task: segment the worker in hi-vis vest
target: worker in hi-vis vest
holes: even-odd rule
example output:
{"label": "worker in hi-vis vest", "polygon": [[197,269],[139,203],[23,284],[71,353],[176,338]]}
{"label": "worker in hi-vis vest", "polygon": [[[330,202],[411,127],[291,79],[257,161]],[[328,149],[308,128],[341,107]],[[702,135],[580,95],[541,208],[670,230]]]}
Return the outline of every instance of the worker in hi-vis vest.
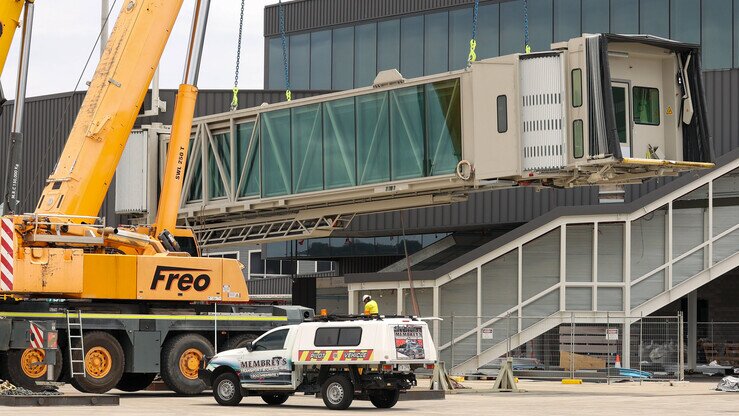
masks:
{"label": "worker in hi-vis vest", "polygon": [[365,315],[377,315],[379,314],[378,305],[376,301],[372,300],[371,296],[369,295],[364,295],[363,297],[363,301],[365,305],[364,312]]}

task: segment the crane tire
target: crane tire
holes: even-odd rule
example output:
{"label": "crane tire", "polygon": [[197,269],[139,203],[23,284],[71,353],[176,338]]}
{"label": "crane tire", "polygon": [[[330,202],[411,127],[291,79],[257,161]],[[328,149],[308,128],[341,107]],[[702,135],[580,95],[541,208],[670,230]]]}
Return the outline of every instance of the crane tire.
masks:
{"label": "crane tire", "polygon": [[135,392],[146,389],[153,381],[158,373],[124,373],[116,386],[117,389],[126,392]]}
{"label": "crane tire", "polygon": [[166,341],[162,349],[161,370],[161,375],[164,382],[170,389],[181,395],[196,395],[204,391],[207,387],[204,381],[198,378],[197,373],[204,356],[214,356],[214,349],[210,341],[201,335],[193,333],[185,333],[173,337]]}
{"label": "crane tire", "polygon": [[85,376],[75,375],[70,381],[73,387],[84,393],[103,394],[116,387],[122,377],[125,366],[125,357],[123,349],[115,337],[109,333],[101,331],[92,331],[84,334],[83,339],[84,353]]}
{"label": "crane tire", "polygon": [[[2,359],[1,371],[5,375],[1,378],[8,380],[13,385],[37,392],[47,390],[47,387],[37,385],[35,381],[50,381],[47,377],[48,366],[44,365],[33,365],[43,359],[46,352],[42,350],[29,348],[27,349],[11,349],[4,355],[5,359]],[[58,380],[61,373],[62,365],[62,355],[59,349],[55,349],[57,363],[54,367],[54,374],[52,381]]]}

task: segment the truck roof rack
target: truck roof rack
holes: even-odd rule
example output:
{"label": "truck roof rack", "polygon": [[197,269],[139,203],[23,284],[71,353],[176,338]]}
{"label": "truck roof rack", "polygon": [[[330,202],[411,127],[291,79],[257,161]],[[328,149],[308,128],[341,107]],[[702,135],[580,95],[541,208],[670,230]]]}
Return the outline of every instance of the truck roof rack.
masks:
{"label": "truck roof rack", "polygon": [[337,314],[330,314],[328,315],[316,315],[312,318],[308,318],[303,322],[330,322],[353,321],[363,321],[382,320],[392,318],[401,318],[413,320],[417,320],[417,316],[407,315],[380,315],[372,314],[374,315],[354,314],[343,315]]}

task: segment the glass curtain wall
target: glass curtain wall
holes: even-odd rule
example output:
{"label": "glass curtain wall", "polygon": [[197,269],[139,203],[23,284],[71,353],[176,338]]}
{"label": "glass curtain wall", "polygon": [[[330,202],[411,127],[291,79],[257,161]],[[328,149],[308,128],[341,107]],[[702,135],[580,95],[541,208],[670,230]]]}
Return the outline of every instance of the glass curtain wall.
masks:
{"label": "glass curtain wall", "polygon": [[[326,28],[308,33],[290,34],[286,42],[292,89],[337,90],[368,86],[379,71],[396,67],[407,78],[465,68],[472,31],[472,6],[466,6],[343,27]],[[529,0],[528,9],[530,45],[534,51],[548,49],[553,41],[563,41],[584,33],[640,33],[666,37],[686,42],[703,44],[703,69],[717,69],[739,67],[739,30],[734,28],[739,22],[739,0]],[[520,52],[524,49],[524,17],[522,0],[479,5],[476,54],[479,59]],[[272,89],[284,89],[284,74],[281,38],[277,36],[266,40],[267,80],[265,87]]]}

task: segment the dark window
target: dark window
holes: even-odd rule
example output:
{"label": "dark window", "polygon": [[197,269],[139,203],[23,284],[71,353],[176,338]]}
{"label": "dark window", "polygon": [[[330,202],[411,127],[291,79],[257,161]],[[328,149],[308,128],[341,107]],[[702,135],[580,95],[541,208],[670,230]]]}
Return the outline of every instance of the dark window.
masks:
{"label": "dark window", "polygon": [[269,89],[280,90],[284,90],[285,88],[284,68],[281,37],[270,38],[268,42],[268,70],[267,77],[268,81],[267,86]]}
{"label": "dark window", "polygon": [[280,350],[284,348],[285,341],[288,333],[290,329],[283,329],[271,333],[264,336],[257,341],[253,345],[253,351]]}
{"label": "dark window", "polygon": [[730,12],[732,9],[732,0],[712,0],[707,2],[702,2],[702,64],[705,69],[719,69],[730,68],[732,65],[732,52],[726,49],[731,45],[732,31],[732,17]]}
{"label": "dark window", "polygon": [[280,260],[266,260],[266,274],[280,274]]}
{"label": "dark window", "polygon": [[[499,30],[499,4],[486,4],[479,7],[478,24],[477,32],[478,40],[476,51],[478,60],[498,56],[499,52],[500,35]],[[469,39],[467,39],[467,49],[469,49]],[[470,33],[468,37],[472,35]]]}
{"label": "dark window", "polygon": [[[538,1],[535,6],[530,5],[528,9],[529,33],[529,44],[534,51],[549,50],[551,46],[553,33],[553,13],[551,1]],[[513,52],[524,52],[523,43],[521,47]],[[574,15],[578,10],[570,10],[570,13]],[[519,22],[519,27],[523,26]],[[521,4],[524,2],[516,2]]]}
{"label": "dark window", "polygon": [[296,274],[297,272],[297,261],[291,260],[283,260],[282,263],[282,269],[281,274]]}
{"label": "dark window", "polygon": [[609,0],[587,0],[582,2],[582,16],[583,32],[588,33],[605,33],[609,32]]}
{"label": "dark window", "polygon": [[251,252],[249,261],[250,273],[253,274],[264,274],[264,263],[261,257],[261,252]]}
{"label": "dark window", "polygon": [[406,78],[411,78],[418,77],[423,75],[424,59],[423,55],[424,51],[424,16],[414,16],[401,19],[400,31],[401,39],[400,72]]}
{"label": "dark window", "polygon": [[649,34],[667,38],[669,35],[669,4],[670,0],[640,0],[640,33]]}
{"label": "dark window", "polygon": [[503,133],[508,130],[507,119],[507,98],[504,94],[497,97],[497,129],[498,133]]}
{"label": "dark window", "polygon": [[634,123],[638,124],[653,125],[660,125],[659,90],[655,88],[641,87],[633,87],[633,115]]}
{"label": "dark window", "polygon": [[290,36],[289,73],[291,89],[308,89],[310,80],[310,34],[302,34]]}
{"label": "dark window", "polygon": [[334,90],[343,90],[353,88],[354,84],[353,75],[354,77],[354,27],[345,27],[347,28],[334,29],[333,34],[332,67],[332,86]]}
{"label": "dark window", "polygon": [[181,252],[185,252],[189,254],[194,257],[199,256],[197,245],[193,237],[175,237],[176,242],[179,244]]}
{"label": "dark window", "polygon": [[425,40],[424,44],[425,48],[424,55],[425,59],[424,72],[427,75],[439,73],[447,71],[449,67],[448,58],[448,44],[449,40],[448,27],[448,12],[441,12],[439,13],[429,14],[425,16]]}
{"label": "dark window", "polygon": [[700,43],[700,0],[671,0],[670,20],[671,18],[670,27],[671,29],[670,38],[678,41],[694,43]]}
{"label": "dark window", "polygon": [[639,5],[639,0],[620,0],[620,1],[611,1],[610,11],[611,23],[610,29],[612,33],[638,33],[639,11],[638,7]]}
{"label": "dark window", "polygon": [[355,87],[362,87],[372,85],[377,73],[377,27],[375,23],[355,26],[355,58],[354,67],[355,73],[354,77]]}
{"label": "dark window", "polygon": [[390,20],[378,23],[377,34],[377,60],[378,72],[383,70],[392,69],[400,69],[400,20]]}
{"label": "dark window", "polygon": [[358,346],[361,341],[362,329],[359,327],[345,327],[341,328],[320,328],[316,330],[314,343],[316,347],[333,347],[338,346],[345,347]]}
{"label": "dark window", "polygon": [[573,154],[574,158],[582,158],[584,154],[583,135],[583,121],[578,119],[573,122]]}
{"label": "dark window", "polygon": [[572,70],[571,74],[572,92],[572,107],[578,107],[582,106],[582,73],[581,69],[577,68]]}
{"label": "dark window", "polygon": [[330,261],[318,261],[316,267],[316,272],[325,272],[332,271],[333,269],[333,263]]}
{"label": "dark window", "polygon": [[331,64],[332,62],[331,55],[332,33],[329,29],[325,31],[315,32],[311,33],[310,84],[311,89],[326,90],[331,90]]}
{"label": "dark window", "polygon": [[522,24],[524,15],[523,2],[517,1],[510,1],[499,4],[500,10],[500,54],[504,55],[524,52],[524,29]]}
{"label": "dark window", "polygon": [[580,27],[581,20],[580,5],[580,0],[554,0],[554,41],[566,41],[572,38],[580,36],[581,32]]}

